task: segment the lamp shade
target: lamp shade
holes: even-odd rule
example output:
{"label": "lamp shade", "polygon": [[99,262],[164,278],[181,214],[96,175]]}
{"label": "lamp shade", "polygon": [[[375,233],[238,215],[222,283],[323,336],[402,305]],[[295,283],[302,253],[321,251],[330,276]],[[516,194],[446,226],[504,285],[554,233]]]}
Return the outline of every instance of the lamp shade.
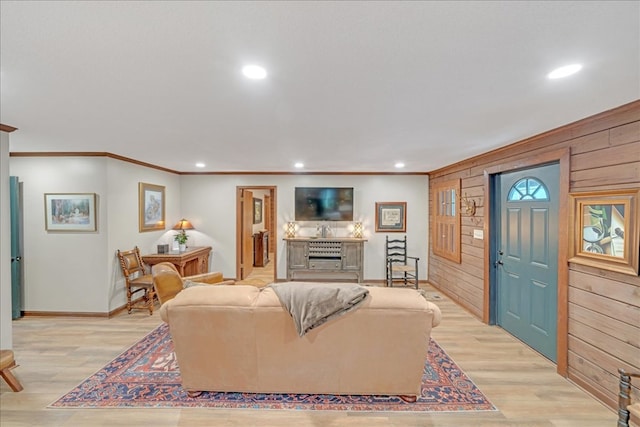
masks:
{"label": "lamp shade", "polygon": [[173,227],[173,230],[190,230],[194,229],[193,225],[187,220],[183,218]]}
{"label": "lamp shade", "polygon": [[295,237],[296,231],[296,223],[294,222],[288,222],[286,228],[286,237],[291,238]]}
{"label": "lamp shade", "polygon": [[356,238],[362,238],[363,236],[363,224],[360,222],[355,222],[354,224],[353,233],[353,237]]}

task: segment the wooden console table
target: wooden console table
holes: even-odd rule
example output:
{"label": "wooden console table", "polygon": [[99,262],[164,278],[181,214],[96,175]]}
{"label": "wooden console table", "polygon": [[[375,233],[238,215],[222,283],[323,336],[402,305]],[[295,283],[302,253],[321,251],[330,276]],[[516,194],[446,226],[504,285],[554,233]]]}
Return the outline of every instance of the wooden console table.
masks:
{"label": "wooden console table", "polygon": [[185,252],[171,251],[165,254],[150,254],[142,256],[143,261],[150,266],[163,262],[169,262],[175,265],[176,268],[182,277],[194,275],[208,272],[209,268],[209,257],[212,247],[207,246],[205,247],[189,247]]}
{"label": "wooden console table", "polygon": [[347,276],[356,277],[358,283],[362,283],[364,260],[364,245],[365,239],[347,238],[301,238],[285,238],[287,245],[287,280],[302,279],[329,279]]}

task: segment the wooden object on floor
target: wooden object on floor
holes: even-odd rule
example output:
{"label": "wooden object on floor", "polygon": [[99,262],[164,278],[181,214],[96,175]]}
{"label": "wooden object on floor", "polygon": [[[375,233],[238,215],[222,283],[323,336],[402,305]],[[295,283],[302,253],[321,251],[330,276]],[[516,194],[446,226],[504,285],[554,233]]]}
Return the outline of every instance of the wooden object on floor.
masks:
{"label": "wooden object on floor", "polygon": [[254,239],[254,267],[264,267],[269,261],[269,233],[266,229],[253,235]]}
{"label": "wooden object on floor", "polygon": [[287,280],[327,280],[349,278],[355,276],[360,284],[363,279],[364,253],[364,245],[365,239],[351,238],[311,238],[298,237],[284,239],[287,243]]}
{"label": "wooden object on floor", "polygon": [[12,350],[0,350],[0,375],[14,392],[19,392],[23,390],[23,386],[21,384],[17,379],[10,371],[10,370],[18,366],[14,359],[14,354]]}
{"label": "wooden object on floor", "polygon": [[640,401],[634,403],[631,398],[632,394],[631,381],[632,378],[640,378],[640,372],[627,372],[623,369],[617,369],[620,375],[619,386],[618,420],[617,425],[619,427],[629,427],[631,417],[635,423],[640,419]]}
{"label": "wooden object on floor", "polygon": [[391,239],[386,235],[385,257],[387,266],[386,269],[386,285],[392,288],[394,283],[402,283],[404,287],[411,285],[418,290],[418,265],[419,257],[408,256],[407,251],[407,238],[405,234],[404,239]]}
{"label": "wooden object on floor", "polygon": [[[147,272],[140,254],[139,248],[136,246],[133,250],[125,251],[118,250],[117,253],[126,284],[127,292],[127,308],[129,314],[133,309],[148,309],[151,316],[153,314],[155,293],[153,286],[153,280],[151,274]],[[142,302],[134,304],[132,302],[132,297],[139,292],[143,293]]]}
{"label": "wooden object on floor", "polygon": [[185,252],[171,251],[166,254],[150,254],[142,256],[143,261],[148,265],[152,266],[161,262],[169,262],[174,264],[181,277],[200,274],[209,272],[209,257],[212,247],[207,246],[205,247],[189,247]]}

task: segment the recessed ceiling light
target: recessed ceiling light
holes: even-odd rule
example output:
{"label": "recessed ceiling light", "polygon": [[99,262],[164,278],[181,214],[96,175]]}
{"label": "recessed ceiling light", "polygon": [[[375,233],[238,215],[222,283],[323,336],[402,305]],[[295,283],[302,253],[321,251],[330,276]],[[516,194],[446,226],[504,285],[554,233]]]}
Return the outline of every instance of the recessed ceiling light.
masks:
{"label": "recessed ceiling light", "polygon": [[295,168],[300,169],[304,167],[304,164],[301,162],[296,162],[294,165]]}
{"label": "recessed ceiling light", "polygon": [[402,162],[399,162],[395,163],[395,168],[396,168],[400,169],[405,167],[405,164]]}
{"label": "recessed ceiling light", "polygon": [[555,69],[546,76],[550,79],[556,79],[566,77],[576,73],[582,69],[582,64],[572,64],[568,65]]}
{"label": "recessed ceiling light", "polygon": [[198,162],[200,163],[196,163],[195,166],[198,168],[204,168],[206,165],[204,163]]}
{"label": "recessed ceiling light", "polygon": [[259,80],[265,78],[267,74],[266,70],[262,67],[257,65],[248,65],[242,68],[242,72],[244,76],[250,79]]}

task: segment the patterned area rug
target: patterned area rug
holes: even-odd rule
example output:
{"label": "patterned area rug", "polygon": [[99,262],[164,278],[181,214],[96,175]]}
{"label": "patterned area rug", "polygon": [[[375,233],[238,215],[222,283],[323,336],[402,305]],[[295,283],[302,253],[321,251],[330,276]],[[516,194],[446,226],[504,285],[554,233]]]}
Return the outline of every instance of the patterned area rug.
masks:
{"label": "patterned area rug", "polygon": [[182,389],[180,374],[173,350],[173,345],[167,324],[162,324],[95,374],[50,405],[49,408],[119,408],[128,407],[179,408],[202,407],[225,408],[314,410],[383,411],[479,411],[496,409],[476,386],[432,338],[430,344],[428,357],[423,376],[422,394],[415,403],[408,403],[395,396],[373,396],[355,395],[345,396],[323,395],[271,394],[205,392],[193,399]]}

